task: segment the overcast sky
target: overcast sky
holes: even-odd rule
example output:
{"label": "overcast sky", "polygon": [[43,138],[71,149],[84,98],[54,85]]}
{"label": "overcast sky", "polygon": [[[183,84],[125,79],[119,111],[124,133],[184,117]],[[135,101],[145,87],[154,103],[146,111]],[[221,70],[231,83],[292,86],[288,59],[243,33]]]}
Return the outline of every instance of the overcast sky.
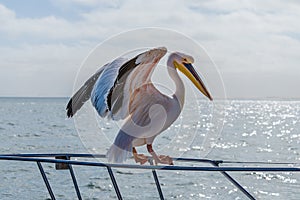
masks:
{"label": "overcast sky", "polygon": [[219,68],[224,81],[226,91],[229,98],[300,98],[299,86],[300,85],[300,2],[296,0],[256,0],[207,0],[181,1],[169,0],[159,1],[115,0],[106,1],[102,0],[29,0],[24,1],[14,0],[0,0],[0,96],[70,96],[72,93],[75,76],[83,60],[96,45],[111,36],[127,30],[145,27],[157,27],[166,28],[178,31],[194,39],[203,46]]}

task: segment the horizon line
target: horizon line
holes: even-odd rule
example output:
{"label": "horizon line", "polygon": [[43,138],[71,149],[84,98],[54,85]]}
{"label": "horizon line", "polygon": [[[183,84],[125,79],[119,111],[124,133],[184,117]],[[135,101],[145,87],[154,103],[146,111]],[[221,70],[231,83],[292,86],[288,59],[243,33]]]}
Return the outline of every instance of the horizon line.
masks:
{"label": "horizon line", "polygon": [[[300,101],[300,98],[294,97],[290,98],[292,97],[228,97],[230,98],[222,99],[213,99],[216,100],[222,100],[226,101],[227,100],[231,101],[236,100],[244,100],[242,101],[253,100],[270,101],[274,100],[281,101]],[[60,99],[58,98],[63,99],[71,98],[71,96],[0,96],[0,98],[28,98],[45,99],[47,98]]]}

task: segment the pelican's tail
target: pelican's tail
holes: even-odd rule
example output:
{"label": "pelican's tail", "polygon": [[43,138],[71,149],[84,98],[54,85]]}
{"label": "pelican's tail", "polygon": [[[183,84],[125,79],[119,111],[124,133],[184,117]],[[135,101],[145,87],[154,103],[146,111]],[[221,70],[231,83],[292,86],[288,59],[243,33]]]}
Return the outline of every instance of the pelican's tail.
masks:
{"label": "pelican's tail", "polygon": [[130,157],[130,152],[128,150],[130,149],[126,150],[122,149],[117,146],[114,144],[113,143],[107,153],[108,162],[117,163],[123,163],[128,159],[126,158]]}
{"label": "pelican's tail", "polygon": [[120,130],[114,142],[114,144],[112,144],[106,155],[108,159],[109,162],[116,163],[122,163],[126,161],[128,157],[132,156],[132,142],[134,138],[134,137],[131,136]]}

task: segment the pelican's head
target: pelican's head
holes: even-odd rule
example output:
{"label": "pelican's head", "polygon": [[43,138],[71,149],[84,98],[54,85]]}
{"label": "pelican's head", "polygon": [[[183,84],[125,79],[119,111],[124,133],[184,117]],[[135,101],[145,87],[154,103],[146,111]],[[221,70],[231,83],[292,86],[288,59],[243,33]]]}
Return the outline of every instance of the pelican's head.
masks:
{"label": "pelican's head", "polygon": [[192,64],[194,61],[193,57],[190,56],[182,53],[176,52],[172,54],[169,56],[174,58],[170,60],[174,61],[173,62],[174,67],[178,69],[190,79],[193,83],[200,91],[202,93],[208,98],[211,100],[213,100],[211,96],[203,82],[198,74],[194,68]]}

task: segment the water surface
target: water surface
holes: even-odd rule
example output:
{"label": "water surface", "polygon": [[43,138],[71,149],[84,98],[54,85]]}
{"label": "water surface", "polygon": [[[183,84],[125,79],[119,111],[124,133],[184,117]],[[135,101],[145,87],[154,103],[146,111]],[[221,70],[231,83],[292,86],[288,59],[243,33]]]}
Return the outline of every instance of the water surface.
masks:
{"label": "water surface", "polygon": [[[263,161],[299,163],[300,121],[300,101],[239,101],[235,100],[227,103],[224,110],[225,122],[220,138],[210,138],[207,158],[237,161]],[[66,98],[0,98],[0,154],[17,153],[89,153],[89,149],[93,148],[104,153],[109,146],[109,141],[114,138],[117,128],[111,121],[101,121],[98,125],[108,138],[102,141],[96,140],[90,143],[84,142],[84,131],[78,134],[73,120],[66,119],[65,112]],[[164,194],[166,199],[248,199],[231,184],[220,173],[202,172],[166,172],[158,171]],[[206,137],[204,133],[213,128],[212,122],[209,118],[209,107],[200,103],[202,115],[196,123],[193,115],[184,114],[184,119],[178,119],[174,125],[155,140],[154,146],[158,151],[165,152],[172,156],[195,157],[202,157],[202,142],[198,141]],[[0,161],[0,199],[47,199],[49,196],[35,163]],[[249,192],[259,199],[299,199],[300,183],[300,173],[282,173],[252,172],[238,173],[229,173],[246,187]],[[114,189],[105,169],[92,167],[74,167],[83,199],[115,199]],[[121,170],[115,170],[117,179],[124,199],[159,199],[151,172],[139,171],[125,172]],[[53,164],[45,164],[44,166],[57,199],[75,199],[76,195],[68,171],[56,171]],[[194,109],[193,104],[186,104],[185,113],[192,113]],[[87,144],[95,146],[84,146]],[[95,135],[100,134],[94,131]]]}

